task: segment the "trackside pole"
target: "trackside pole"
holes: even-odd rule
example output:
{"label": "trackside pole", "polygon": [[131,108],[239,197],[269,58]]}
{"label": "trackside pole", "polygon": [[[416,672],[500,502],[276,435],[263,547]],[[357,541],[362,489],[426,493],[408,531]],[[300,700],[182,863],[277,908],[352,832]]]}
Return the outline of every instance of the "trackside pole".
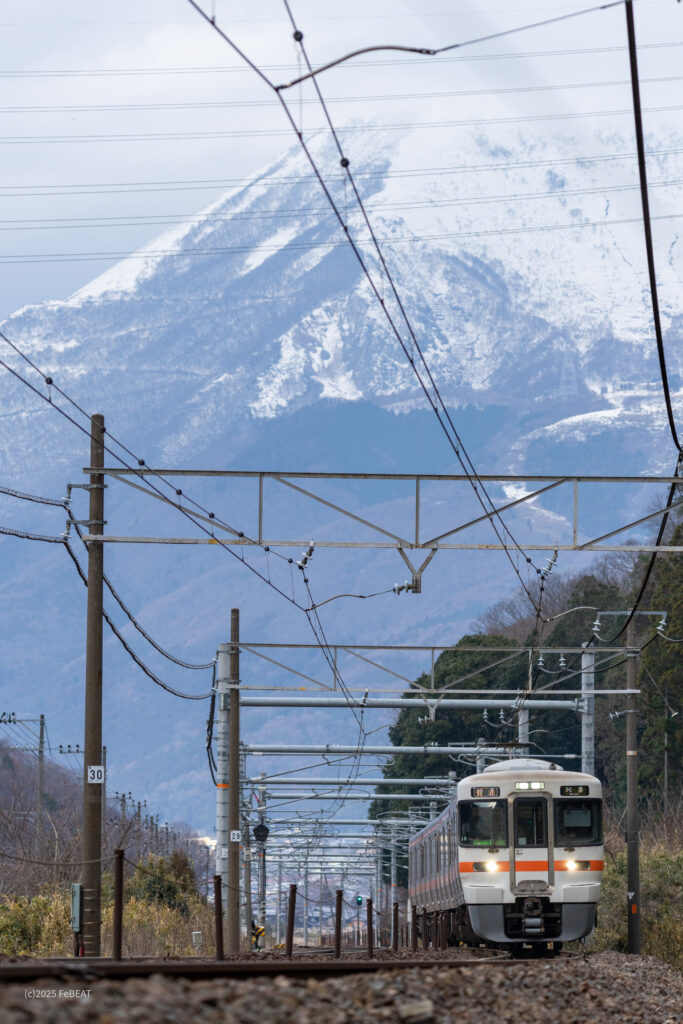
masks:
{"label": "trackside pole", "polygon": [[[627,827],[627,887],[628,909],[628,954],[640,954],[641,945],[639,847],[638,769],[637,710],[637,698],[635,692],[630,692],[627,697],[626,730]],[[635,627],[633,621],[629,625],[627,633],[627,690],[632,691],[636,690],[637,672],[637,654]]]}
{"label": "trackside pole", "polygon": [[223,905],[221,889],[221,877],[219,873],[214,876],[214,901],[215,923],[215,932],[216,960],[224,960],[223,932]]}
{"label": "trackside pole", "polygon": [[286,937],[286,955],[291,958],[292,954],[294,929],[296,906],[297,884],[291,883],[289,891],[288,913]]}
{"label": "trackside pole", "polygon": [[[84,905],[83,910],[83,942],[85,956],[99,956],[101,951],[102,807],[102,647],[103,579],[103,543],[99,541],[88,541],[88,575],[86,649],[84,746],[82,873]],[[94,473],[89,476],[89,516],[88,525],[90,534],[102,534],[104,530],[104,474]],[[90,459],[91,469],[101,469],[104,465],[104,417],[98,414],[91,417],[91,438]]]}
{"label": "trackside pole", "polygon": [[114,854],[114,899],[112,928],[113,932],[113,947],[112,956],[114,960],[118,961],[122,960],[122,927],[123,905],[124,871],[124,849],[115,849]]}
{"label": "trackside pole", "polygon": [[228,701],[229,711],[228,746],[228,831],[227,880],[228,884],[227,903],[227,924],[226,933],[228,954],[238,954],[240,946],[240,850],[241,842],[240,819],[240,755],[239,742],[240,732],[239,707],[239,609],[232,608],[231,612],[230,681]]}
{"label": "trackside pole", "polygon": [[341,953],[342,910],[343,890],[337,888],[335,902],[335,920],[334,943],[334,959],[340,959]]}
{"label": "trackside pole", "polygon": [[367,950],[368,958],[372,959],[374,956],[373,917],[373,902],[371,897],[368,897],[367,902]]}

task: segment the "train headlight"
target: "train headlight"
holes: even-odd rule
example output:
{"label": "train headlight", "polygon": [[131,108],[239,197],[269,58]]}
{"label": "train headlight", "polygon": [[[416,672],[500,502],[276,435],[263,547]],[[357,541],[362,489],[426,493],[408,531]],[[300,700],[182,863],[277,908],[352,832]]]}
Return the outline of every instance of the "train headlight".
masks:
{"label": "train headlight", "polygon": [[570,860],[566,862],[566,866],[567,870],[572,871],[573,871],[577,870],[578,866],[577,862],[573,860]]}
{"label": "train headlight", "polygon": [[489,872],[495,872],[498,870],[498,866],[497,862],[493,860],[486,861],[486,870]]}
{"label": "train headlight", "polygon": [[476,872],[495,872],[499,870],[497,861],[494,860],[490,860],[485,862],[473,862],[473,870]]}
{"label": "train headlight", "polygon": [[570,871],[585,870],[590,870],[591,866],[591,861],[582,861],[570,860],[565,863],[566,870]]}

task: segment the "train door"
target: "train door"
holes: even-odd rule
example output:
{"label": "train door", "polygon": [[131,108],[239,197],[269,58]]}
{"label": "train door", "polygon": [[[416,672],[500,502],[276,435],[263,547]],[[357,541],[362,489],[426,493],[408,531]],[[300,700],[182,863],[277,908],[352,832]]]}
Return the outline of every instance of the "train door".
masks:
{"label": "train door", "polygon": [[509,830],[512,845],[510,861],[510,885],[513,893],[542,889],[550,891],[554,884],[554,848],[552,798],[542,793],[512,795],[508,802]]}

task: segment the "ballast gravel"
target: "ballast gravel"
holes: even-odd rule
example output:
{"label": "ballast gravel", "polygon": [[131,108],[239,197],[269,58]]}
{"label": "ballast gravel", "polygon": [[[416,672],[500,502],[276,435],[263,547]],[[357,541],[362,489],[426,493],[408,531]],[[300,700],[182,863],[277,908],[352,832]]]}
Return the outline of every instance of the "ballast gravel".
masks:
{"label": "ballast gravel", "polygon": [[454,968],[407,969],[316,980],[300,980],[281,976],[243,980],[185,980],[153,975],[146,979],[84,981],[56,984],[53,979],[24,985],[8,984],[0,991],[0,1023],[9,1024],[17,1022],[133,1024],[186,1024],[337,1024],[386,1022],[390,1024],[618,1024],[683,1024],[683,973],[651,957],[626,955],[608,952],[584,958],[521,962],[510,966],[478,965]]}

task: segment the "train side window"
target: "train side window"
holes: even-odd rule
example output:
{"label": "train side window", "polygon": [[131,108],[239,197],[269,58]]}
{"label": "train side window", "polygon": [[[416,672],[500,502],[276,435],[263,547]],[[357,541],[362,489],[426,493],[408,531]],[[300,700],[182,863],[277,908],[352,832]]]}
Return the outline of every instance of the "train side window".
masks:
{"label": "train side window", "polygon": [[436,874],[440,874],[441,862],[441,835],[437,832],[434,838],[435,846],[435,860]]}
{"label": "train side window", "polygon": [[532,798],[516,798],[515,803],[515,842],[517,847],[542,847],[547,844],[546,833],[546,799]]}
{"label": "train side window", "polygon": [[419,873],[422,880],[425,876],[425,854],[424,847],[425,846],[421,845],[420,850],[420,869]]}

